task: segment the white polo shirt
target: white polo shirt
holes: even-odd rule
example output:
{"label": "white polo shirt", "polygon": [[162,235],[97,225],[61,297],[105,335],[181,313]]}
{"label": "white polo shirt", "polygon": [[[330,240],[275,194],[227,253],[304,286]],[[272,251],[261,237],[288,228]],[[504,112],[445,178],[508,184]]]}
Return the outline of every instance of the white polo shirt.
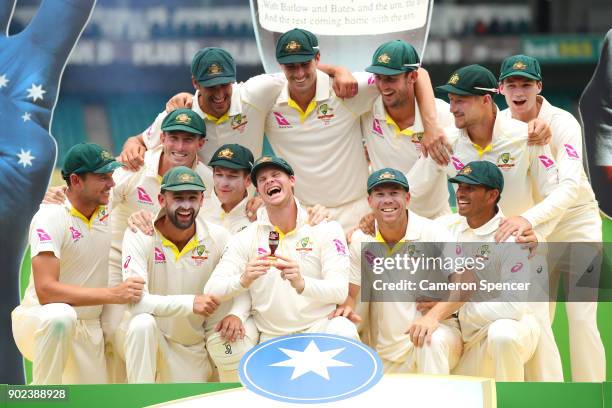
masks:
{"label": "white polo shirt", "polygon": [[[281,89],[284,83],[284,78],[277,75],[262,75],[250,79],[244,83],[234,83],[232,87],[232,95],[228,111],[218,119],[203,112],[198,104],[198,91],[193,95],[192,110],[203,118],[206,126],[206,142],[199,153],[200,159],[207,164],[217,149],[224,144],[234,143],[239,144],[250,149],[255,158],[260,157],[262,152],[265,119],[268,112]],[[168,112],[163,110],[157,117],[151,126],[142,133],[142,137],[148,150],[160,144],[161,125]]]}
{"label": "white polo shirt", "polygon": [[[483,148],[472,143],[465,129],[445,128],[448,138],[453,150],[450,163],[435,177],[426,172],[420,172],[423,168],[431,166],[427,159],[421,158],[410,172],[412,183],[411,188],[419,194],[425,194],[436,183],[444,183],[446,178],[442,172],[453,178],[466,164],[472,161],[485,160],[496,164],[504,176],[504,187],[499,206],[508,217],[520,215],[528,220],[542,238],[550,234],[561,217],[563,210],[558,203],[563,199],[558,189],[558,171],[549,146],[527,146],[527,124],[516,120],[507,118],[497,112],[491,144]],[[538,194],[546,198],[536,204],[534,197]]]}
{"label": "white polo shirt", "polygon": [[[112,190],[113,213],[110,222],[112,235],[111,250],[109,259],[111,270],[118,274],[121,269],[121,250],[124,232],[128,226],[127,221],[130,215],[139,210],[147,210],[154,213],[158,213],[160,209],[158,198],[160,191],[162,177],[158,173],[163,147],[159,146],[145,153],[144,164],[138,171],[131,171],[124,168],[117,169],[113,174],[115,185]],[[214,188],[212,170],[197,160],[192,168],[202,179],[206,187],[205,197],[209,196]],[[206,197],[204,205],[208,203]]]}
{"label": "white polo shirt", "polygon": [[[504,215],[500,209],[493,218],[479,228],[473,229],[468,225],[466,218],[458,214],[454,214],[439,218],[435,221],[449,230],[457,242],[491,243],[477,247],[466,245],[461,248],[466,251],[476,249],[475,253],[463,253],[464,256],[474,257],[478,256],[485,263],[487,270],[495,275],[495,282],[514,282],[519,283],[530,282],[530,263],[528,259],[529,249],[522,249],[519,244],[514,244],[514,237],[509,237],[506,243],[500,244],[495,243],[495,234]],[[490,299],[485,302],[467,301],[459,310],[459,319],[461,326],[462,336],[467,348],[476,343],[486,336],[489,325],[499,319],[521,320],[526,313],[533,313],[526,301],[528,292],[511,291],[502,293],[497,300]],[[486,279],[486,275],[481,273],[481,277]]]}
{"label": "white polo shirt", "polygon": [[203,293],[203,289],[219,259],[229,237],[229,233],[222,227],[197,219],[196,224],[196,233],[180,252],[175,244],[164,237],[157,229],[153,237],[140,232],[135,233],[126,229],[122,254],[123,276],[124,280],[134,276],[142,277],[146,282],[141,301],[129,307],[132,314],[147,313],[155,316],[158,327],[167,337],[181,344],[190,345],[202,342],[205,336],[205,329],[212,327],[225,316],[226,309],[231,306],[221,307],[208,319],[193,313],[193,306],[195,295]]}
{"label": "white polo shirt", "polygon": [[[564,213],[563,219],[571,219],[576,213],[586,207],[590,207],[596,212],[597,204],[594,193],[588,179],[583,166],[582,130],[580,125],[571,113],[551,105],[543,96],[536,96],[541,102],[538,118],[546,122],[551,128],[553,137],[549,145],[558,167],[559,173],[559,189],[563,192],[557,205],[570,210]],[[507,118],[512,118],[510,109],[506,109],[500,113]]]}
{"label": "white polo shirt", "polygon": [[[107,287],[108,273],[108,249],[110,245],[109,222],[109,214],[110,210],[108,206],[100,206],[89,220],[83,215],[67,200],[61,205],[50,205],[42,204],[30,223],[29,241],[32,259],[42,252],[53,252],[54,256],[59,259],[60,265],[59,283],[67,284],[90,288],[98,288]],[[73,307],[77,314],[78,319],[97,319],[101,315],[102,305]],[[26,307],[40,304],[35,290],[34,279],[31,273],[28,286],[21,304]]]}
{"label": "white polo shirt", "polygon": [[370,74],[356,73],[360,92],[354,97],[349,99],[338,98],[333,91],[331,77],[317,70],[316,95],[304,112],[290,97],[287,85],[285,85],[267,117],[265,132],[275,153],[289,162],[293,168],[299,182],[295,187],[295,195],[307,206],[320,204],[329,208],[339,207],[366,196],[366,184],[368,173],[368,168],[364,152],[359,117],[370,109],[374,100],[378,93]]}
{"label": "white polo shirt", "polygon": [[262,207],[258,212],[258,219],[253,223],[233,237],[206,287],[205,292],[227,299],[236,296],[234,314],[239,315],[244,321],[250,312],[259,331],[272,336],[284,335],[305,330],[321,319],[325,318],[348,296],[348,273],[349,265],[348,252],[342,228],[336,221],[325,222],[312,226],[307,223],[308,215],[296,199],[298,210],[296,229],[286,234],[280,233],[280,240],[276,253],[295,260],[305,281],[303,293],[298,294],[288,281],[282,279],[278,269],[270,268],[266,274],[254,281],[247,290],[240,283],[240,277],[249,261],[261,254],[269,253],[269,232],[279,229],[270,223],[266,210]]}
{"label": "white polo shirt", "polygon": [[251,223],[246,215],[246,209],[249,199],[248,195],[229,212],[228,213],[223,209],[222,205],[213,188],[211,194],[210,198],[207,199],[206,205],[201,208],[199,215],[200,216],[208,221],[221,226],[228,230],[232,235],[237,233],[247,227]]}
{"label": "white polo shirt", "polygon": [[[370,302],[372,316],[380,316],[376,323],[377,328],[376,339],[376,350],[381,358],[391,361],[398,361],[414,346],[405,332],[409,326],[421,314],[417,311],[415,302]],[[454,242],[453,237],[446,228],[429,219],[420,216],[409,210],[408,226],[403,240],[397,243],[396,248],[406,242],[414,242],[431,243],[436,242],[445,243]],[[350,246],[350,283],[361,286],[361,275],[362,243],[373,242],[385,242],[377,228],[376,238],[359,231],[354,232]],[[443,251],[446,253],[455,249],[444,245]],[[417,244],[415,250],[423,253],[423,248],[419,249]],[[386,256],[383,254],[371,254],[378,256]],[[395,248],[389,250],[392,254]]]}

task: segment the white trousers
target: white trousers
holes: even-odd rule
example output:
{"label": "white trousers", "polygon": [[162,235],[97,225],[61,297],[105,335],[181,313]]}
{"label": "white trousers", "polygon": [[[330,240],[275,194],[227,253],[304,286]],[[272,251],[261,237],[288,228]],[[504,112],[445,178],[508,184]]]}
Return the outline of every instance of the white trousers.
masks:
{"label": "white trousers", "polygon": [[[350,338],[359,341],[359,337],[356,326],[351,321],[344,317],[340,316],[332,319],[324,318],[317,321],[307,329],[300,333],[323,333],[336,335]],[[266,341],[281,336],[264,333],[260,333],[260,344]],[[294,333],[286,333],[287,335]]]}
{"label": "white trousers", "polygon": [[458,363],[462,350],[462,342],[461,335],[458,329],[444,324],[442,324],[433,332],[431,343],[418,347],[413,346],[408,349],[407,354],[399,359],[399,361],[393,361],[382,359],[385,373],[404,373],[437,374],[448,375],[453,367]]}
{"label": "white trousers", "polygon": [[212,376],[212,367],[209,361],[204,337],[201,342],[190,345],[181,344],[169,338],[158,328],[155,318],[151,314],[143,313],[133,316],[128,322],[124,340],[127,377],[129,383],[149,383],[158,382],[165,383],[188,382],[206,382]]}
{"label": "white trousers", "polygon": [[525,365],[532,357],[536,349],[540,332],[540,326],[535,316],[527,314],[520,321],[509,319],[499,319],[489,325],[487,335],[464,352],[452,374],[455,374],[495,378],[496,381],[525,381]]}
{"label": "white trousers", "polygon": [[107,379],[103,337],[99,319],[83,320],[78,319],[75,309],[69,305],[62,303],[51,303],[51,304],[32,306],[19,306],[12,311],[12,328],[15,341],[20,351],[25,357],[33,362],[33,384],[85,384],[106,383]]}

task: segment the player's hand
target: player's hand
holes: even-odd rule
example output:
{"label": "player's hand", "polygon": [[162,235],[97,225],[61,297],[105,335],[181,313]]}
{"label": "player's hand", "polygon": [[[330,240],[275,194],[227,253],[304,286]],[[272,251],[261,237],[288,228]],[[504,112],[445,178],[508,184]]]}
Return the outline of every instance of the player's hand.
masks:
{"label": "player's hand", "polygon": [[169,113],[177,109],[185,108],[189,109],[192,108],[193,102],[193,95],[185,92],[181,92],[173,96],[166,104],[166,112]]}
{"label": "player's hand", "polygon": [[495,235],[496,242],[505,242],[511,235],[517,237],[521,236],[526,231],[532,229],[531,223],[521,216],[513,216],[504,219],[500,222],[499,227]]}
{"label": "player's hand", "polygon": [[261,255],[247,263],[245,270],[240,277],[240,282],[241,286],[245,288],[249,288],[252,283],[260,277],[266,274],[271,266],[273,266],[271,261],[267,259],[270,253]]}
{"label": "player's hand", "polygon": [[440,324],[438,320],[427,315],[425,315],[415,319],[409,326],[405,334],[409,335],[412,342],[415,347],[421,347],[427,344],[431,344],[431,341],[433,333],[439,326]]}
{"label": "player's hand", "polygon": [[291,259],[281,255],[275,254],[278,259],[276,263],[275,262],[275,267],[281,271],[281,278],[289,281],[292,286],[300,295],[304,289],[305,285],[305,281],[300,272],[298,263]]}
{"label": "player's hand", "polygon": [[220,303],[218,299],[211,295],[207,295],[203,294],[201,295],[196,295],[194,300],[193,307],[193,313],[208,317],[213,314],[218,307]]}
{"label": "player's hand", "polygon": [[254,196],[248,200],[245,211],[248,218],[250,222],[254,222],[257,218],[257,211],[263,204],[262,198],[258,196]]}
{"label": "player's hand", "polygon": [[522,235],[516,237],[515,241],[520,244],[521,244],[521,248],[525,249],[529,249],[529,253],[528,258],[530,259],[534,257],[536,253],[536,251],[538,244],[538,239],[534,229],[528,229],[522,233]]}
{"label": "player's hand", "polygon": [[330,220],[330,213],[328,209],[321,205],[317,204],[312,207],[307,208],[308,218],[308,224],[312,226],[317,225],[326,220]]}
{"label": "player's hand", "polygon": [[42,204],[63,204],[66,199],[65,193],[67,189],[67,186],[50,186],[46,192],[43,199]]}
{"label": "player's hand", "polygon": [[354,323],[360,323],[362,320],[361,316],[354,311],[352,306],[345,304],[341,305],[337,305],[336,309],[328,315],[328,319],[332,319],[341,316],[345,317]]}
{"label": "player's hand", "polygon": [[128,216],[128,226],[132,232],[136,232],[140,231],[147,235],[152,236],[154,231],[154,223],[153,225],[154,214],[146,210],[140,210]]}
{"label": "player's hand", "polygon": [[359,229],[360,229],[366,234],[371,236],[375,236],[376,233],[375,228],[375,217],[373,213],[371,213],[364,215],[360,220],[359,225]]}
{"label": "player's hand", "polygon": [[552,132],[550,127],[543,119],[537,118],[528,122],[528,145],[547,145],[551,141],[552,137]]}
{"label": "player's hand", "polygon": [[216,325],[215,330],[220,333],[221,337],[225,340],[230,342],[234,342],[238,339],[243,339],[245,335],[245,331],[244,326],[240,318],[234,315],[230,314],[223,319]]}
{"label": "player's hand", "polygon": [[144,156],[146,151],[146,147],[139,141],[134,139],[138,139],[138,137],[133,137],[128,139],[125,143],[122,151],[116,161],[123,163],[125,168],[131,171],[136,171],[140,169],[144,164]]}
{"label": "player's hand", "polygon": [[453,151],[452,147],[449,143],[443,128],[436,127],[430,131],[426,129],[421,143],[421,152],[426,157],[430,156],[434,161],[440,165],[445,166],[450,162],[450,156]]}
{"label": "player's hand", "polygon": [[358,94],[358,82],[349,70],[344,67],[336,67],[336,71],[333,80],[332,87],[336,95],[340,98],[351,98]]}
{"label": "player's hand", "polygon": [[416,304],[417,311],[418,311],[423,315],[424,315],[439,302],[439,300],[431,298],[419,298],[421,299],[417,299]]}
{"label": "player's hand", "polygon": [[117,304],[138,303],[141,299],[145,281],[140,277],[130,277],[120,284],[110,289],[113,296],[115,300],[113,303]]}

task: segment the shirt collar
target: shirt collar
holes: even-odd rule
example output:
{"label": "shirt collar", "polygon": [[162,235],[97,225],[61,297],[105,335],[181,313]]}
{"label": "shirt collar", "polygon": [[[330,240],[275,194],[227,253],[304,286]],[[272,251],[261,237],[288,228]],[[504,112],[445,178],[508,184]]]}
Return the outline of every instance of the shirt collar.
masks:
{"label": "shirt collar", "polygon": [[[295,196],[294,198],[297,208],[297,217],[295,230],[299,229],[303,225],[307,224],[308,220],[308,216],[307,212],[301,205],[298,199]],[[267,226],[274,229],[275,227],[270,221],[265,205],[262,205],[257,212],[257,224]]]}
{"label": "shirt collar", "polygon": [[[197,216],[195,220],[196,229],[195,234],[183,248],[183,249],[179,251],[178,247],[171,241],[162,235],[162,234],[159,230],[155,229],[155,233],[159,238],[162,245],[170,249],[174,256],[174,260],[177,261],[183,256],[191,251],[195,248],[206,238],[210,236],[207,225]],[[155,219],[156,221],[163,216],[166,215],[165,209],[161,208]]]}
{"label": "shirt collar", "polygon": [[[322,71],[317,70],[316,88],[314,100],[317,102],[321,102],[330,98],[330,77]],[[289,102],[290,97],[289,95],[288,82],[285,83],[277,99],[277,103],[281,104],[285,104]]]}
{"label": "shirt collar", "polygon": [[218,118],[215,117],[204,112],[200,107],[198,99],[199,91],[196,91],[193,97],[192,104],[192,110],[205,119],[211,121],[216,123],[214,124],[220,124],[228,120],[229,118],[242,113],[242,102],[241,98],[240,89],[235,82],[232,86],[232,94],[230,102],[230,106],[228,110],[225,114]]}
{"label": "shirt collar", "polygon": [[211,201],[211,208],[214,208],[222,214],[222,216],[227,216],[228,214],[240,212],[238,213],[246,213],[246,206],[248,202],[249,198],[248,194],[228,213],[226,213],[222,206],[222,204],[215,192],[214,185],[211,193],[210,198],[204,198]]}
{"label": "shirt collar", "polygon": [[97,218],[101,211],[105,209],[104,205],[99,206],[93,213],[89,219],[73,206],[71,202],[66,198],[64,202],[64,205],[68,211],[70,215],[81,220],[90,230],[94,220]]}
{"label": "shirt collar", "polygon": [[460,223],[461,233],[471,229],[476,236],[489,236],[495,232],[499,227],[500,223],[504,217],[504,216],[500,208],[498,206],[498,210],[493,218],[483,225],[475,229],[472,229],[467,222],[467,218],[460,216]]}
{"label": "shirt collar", "polygon": [[[423,222],[423,217],[420,216],[409,210],[408,210],[408,223],[405,235],[401,242],[408,241],[418,241],[421,237],[424,223]],[[380,242],[384,242],[381,235],[378,227],[378,223],[375,220],[376,239]]]}

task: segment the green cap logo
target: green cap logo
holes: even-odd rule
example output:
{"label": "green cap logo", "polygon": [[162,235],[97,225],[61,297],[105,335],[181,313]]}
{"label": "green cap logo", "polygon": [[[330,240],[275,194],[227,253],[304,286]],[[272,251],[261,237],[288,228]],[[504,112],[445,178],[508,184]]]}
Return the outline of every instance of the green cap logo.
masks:
{"label": "green cap logo", "polygon": [[285,51],[291,53],[295,53],[300,51],[302,47],[302,45],[296,41],[295,40],[291,40],[293,41],[288,42],[285,47]]}
{"label": "green cap logo", "polygon": [[215,75],[223,72],[223,69],[216,63],[212,63],[208,68],[208,74]]}
{"label": "green cap logo", "polygon": [[459,174],[464,175],[468,175],[472,173],[472,168],[469,166],[464,166],[459,173]]}
{"label": "green cap logo", "polygon": [[395,179],[395,175],[389,172],[384,172],[379,176],[379,180],[391,179]]}
{"label": "green cap logo", "polygon": [[513,64],[512,69],[519,70],[525,70],[527,67],[527,65],[521,61],[517,61],[517,62]]}
{"label": "green cap logo", "polygon": [[220,151],[217,156],[218,158],[229,159],[233,159],[231,158],[235,155],[234,154],[229,148],[227,148]]}
{"label": "green cap logo", "polygon": [[389,64],[390,60],[391,62],[391,58],[388,54],[384,53],[379,56],[377,60],[380,63],[385,64]]}
{"label": "green cap logo", "polygon": [[454,73],[449,79],[447,83],[451,85],[456,85],[459,81],[460,78],[458,74]]}

